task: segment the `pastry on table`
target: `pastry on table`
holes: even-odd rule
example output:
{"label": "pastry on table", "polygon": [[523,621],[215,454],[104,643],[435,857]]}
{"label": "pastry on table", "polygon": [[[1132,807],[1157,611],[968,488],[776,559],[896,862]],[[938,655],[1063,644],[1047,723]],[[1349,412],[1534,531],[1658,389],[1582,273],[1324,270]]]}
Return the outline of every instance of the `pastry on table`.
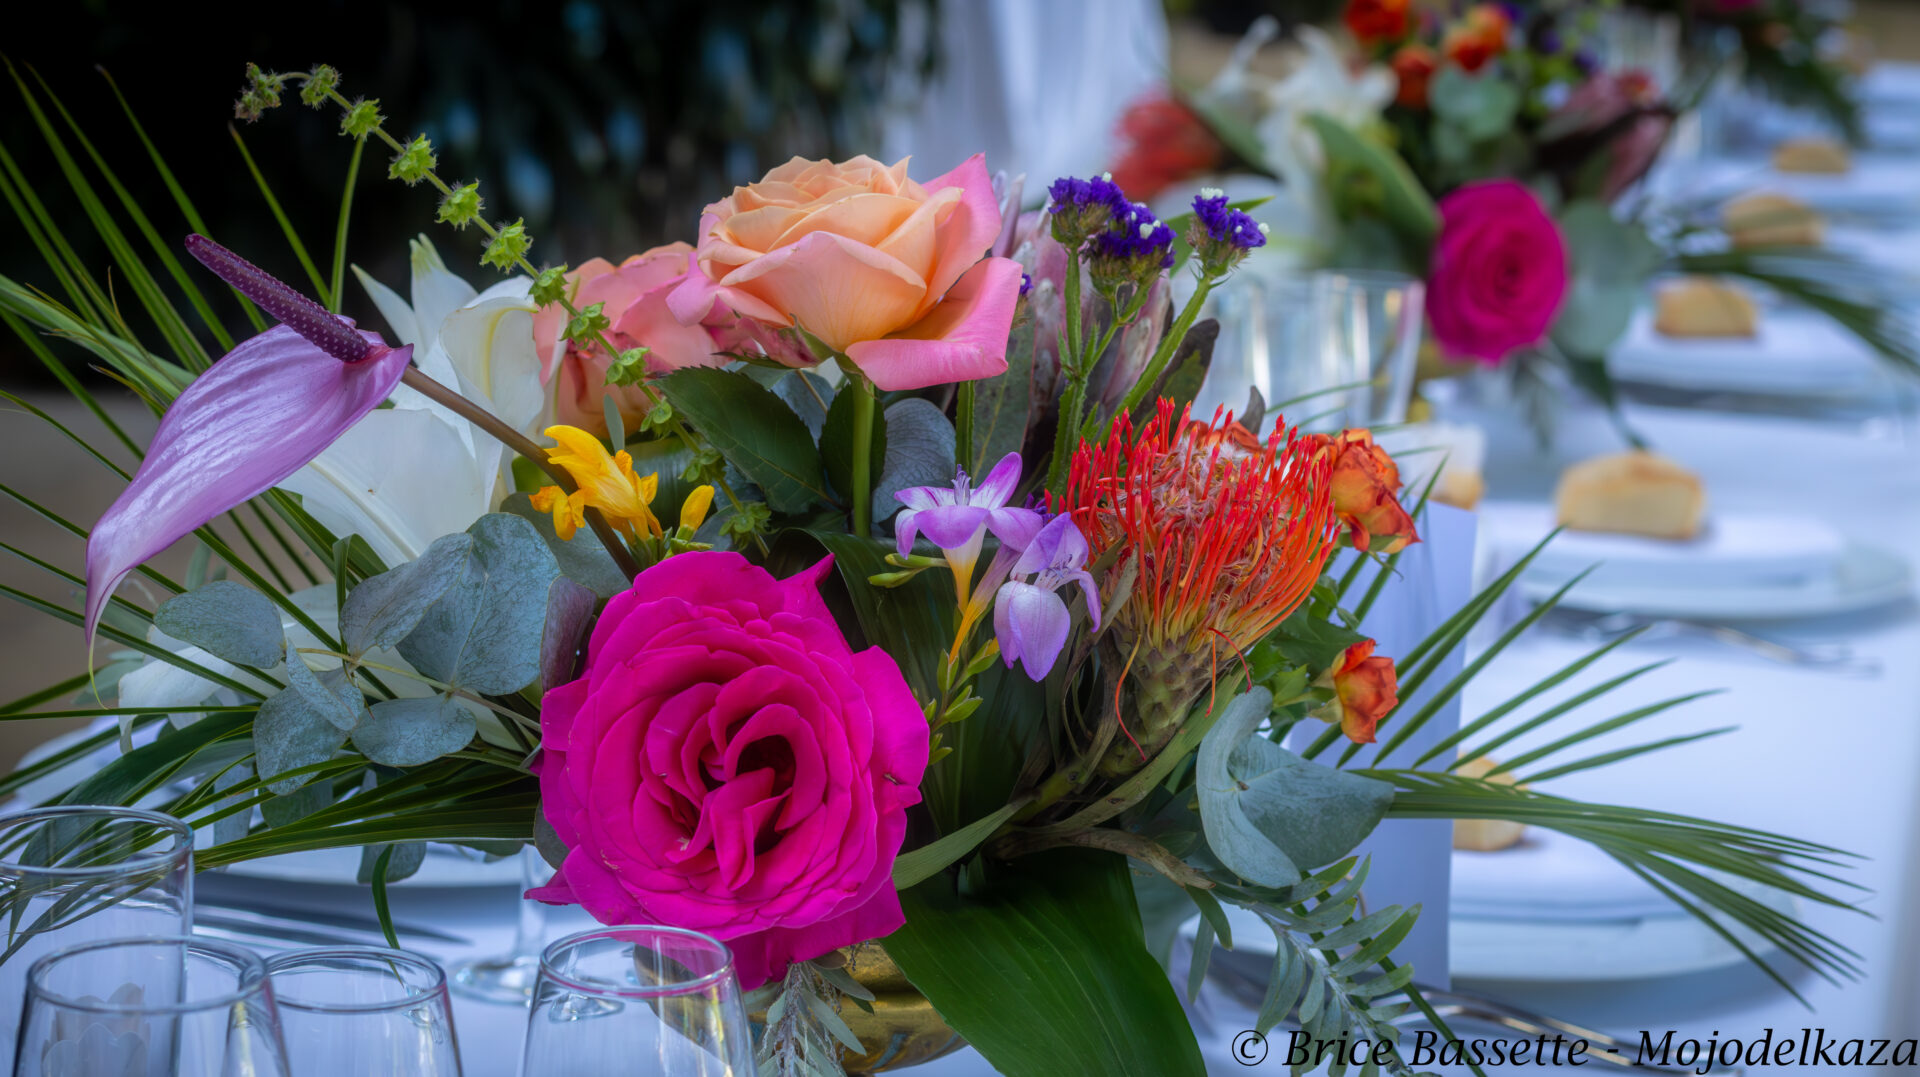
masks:
{"label": "pastry on table", "polygon": [[1431,484],[1430,500],[1469,511],[1475,510],[1486,489],[1482,474],[1486,452],[1485,432],[1470,424],[1442,422],[1425,419],[1376,433],[1376,443],[1394,457],[1403,484],[1400,496],[1409,503]]}
{"label": "pastry on table", "polygon": [[[1453,849],[1486,852],[1496,851],[1516,845],[1524,834],[1524,824],[1505,820],[1457,819],[1454,823]],[[1491,758],[1482,756],[1456,766],[1452,772],[1466,778],[1485,778],[1499,764]],[[1487,779],[1494,784],[1515,785],[1517,780],[1511,772],[1499,774]]]}
{"label": "pastry on table", "polygon": [[1709,277],[1686,277],[1662,286],[1657,292],[1654,328],[1660,334],[1677,337],[1754,337],[1757,331],[1758,309],[1750,296],[1738,286]]}
{"label": "pastry on table", "polygon": [[1569,467],[1560,478],[1554,497],[1558,525],[1577,531],[1618,533],[1677,540],[1697,538],[1704,518],[1705,496],[1699,477],[1668,458],[1641,449],[1592,458]]}
{"label": "pastry on table", "polygon": [[1763,192],[1749,194],[1730,201],[1722,209],[1722,224],[1732,244],[1738,248],[1777,246],[1821,246],[1824,241],[1824,219],[1806,203],[1785,195]]}
{"label": "pastry on table", "polygon": [[1850,155],[1844,146],[1829,139],[1809,137],[1785,140],[1775,147],[1772,157],[1773,168],[1779,172],[1830,174],[1843,174],[1851,170]]}

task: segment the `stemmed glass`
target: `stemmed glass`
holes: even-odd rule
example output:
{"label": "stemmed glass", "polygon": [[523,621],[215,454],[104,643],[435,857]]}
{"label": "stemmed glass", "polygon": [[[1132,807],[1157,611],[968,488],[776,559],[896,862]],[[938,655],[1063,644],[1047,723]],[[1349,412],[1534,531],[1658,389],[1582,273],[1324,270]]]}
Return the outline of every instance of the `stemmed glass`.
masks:
{"label": "stemmed glass", "polygon": [[403,1074],[409,1077],[461,1077],[461,1067],[445,974],[432,960],[404,951],[364,947],[340,947],[291,951],[267,960],[293,1077],[332,1077],[350,1074]]}
{"label": "stemmed glass", "polygon": [[634,1073],[662,1077],[750,1077],[754,1072],[750,1032],[729,950],[722,943],[699,933],[666,927],[634,926],[593,930],[565,937],[544,950],[529,1023],[520,1077],[597,1077],[612,1073]]}
{"label": "stemmed glass", "polygon": [[137,936],[180,936],[192,928],[192,830],[182,821],[159,813],[123,807],[54,806],[0,816],[0,1058],[10,1062],[30,966],[44,954],[92,940]]}
{"label": "stemmed glass", "polygon": [[263,960],[242,947],[190,936],[96,940],[46,954],[30,966],[12,1077],[289,1077],[270,984]]}
{"label": "stemmed glass", "polygon": [[1344,396],[1345,406],[1339,426],[1376,427],[1404,422],[1410,405],[1424,323],[1424,284],[1418,279],[1404,274],[1382,271],[1334,269],[1314,274],[1314,302],[1322,334],[1320,353],[1324,362],[1334,363],[1347,383],[1359,383]]}
{"label": "stemmed glass", "polygon": [[546,905],[524,898],[525,893],[547,881],[553,872],[532,844],[528,844],[518,854],[521,871],[521,887],[517,893],[515,935],[509,951],[500,955],[475,959],[457,966],[452,976],[453,990],[460,995],[495,1003],[525,1005],[532,996],[540,965],[540,953],[546,926]]}

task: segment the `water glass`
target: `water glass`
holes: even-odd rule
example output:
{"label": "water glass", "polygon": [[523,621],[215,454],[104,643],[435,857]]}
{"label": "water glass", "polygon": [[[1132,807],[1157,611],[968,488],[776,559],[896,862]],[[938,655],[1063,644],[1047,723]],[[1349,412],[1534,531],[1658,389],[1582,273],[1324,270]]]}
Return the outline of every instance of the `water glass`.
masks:
{"label": "water glass", "polygon": [[525,1006],[531,998],[540,963],[540,952],[546,927],[546,904],[524,898],[526,892],[546,883],[555,874],[532,844],[527,844],[518,855],[522,884],[514,894],[516,923],[514,938],[507,952],[471,960],[456,966],[452,978],[452,988],[455,993],[486,1002]]}
{"label": "water glass", "polygon": [[289,1077],[265,962],[243,947],[189,936],[96,940],[52,952],[31,965],[12,1070],[13,1077]]}
{"label": "water glass", "polygon": [[752,1041],[730,952],[721,942],[696,932],[650,925],[600,929],[567,936],[544,950],[529,1021],[520,1077],[598,1077],[614,1073],[663,1077],[750,1077],[754,1073]]}
{"label": "water glass", "polygon": [[365,947],[339,947],[285,952],[267,960],[293,1077],[332,1077],[350,1074],[390,1074],[405,1077],[461,1077],[461,1066],[445,973],[433,960],[404,951]]}
{"label": "water glass", "polygon": [[192,831],[183,821],[159,813],[123,807],[54,806],[0,816],[0,1060],[13,1060],[16,1030],[30,968],[37,959],[53,951],[99,939],[144,936],[180,936],[192,931]]}
{"label": "water glass", "polygon": [[1220,320],[1220,330],[1206,382],[1193,407],[1193,415],[1208,420],[1218,406],[1243,415],[1252,390],[1257,390],[1267,405],[1267,419],[1257,434],[1265,435],[1282,412],[1290,424],[1327,406],[1321,402],[1340,386],[1356,380],[1352,372],[1340,368],[1335,355],[1322,349],[1314,279],[1309,274],[1262,278],[1249,273],[1234,276],[1214,293],[1211,313]]}
{"label": "water glass", "polygon": [[1424,285],[1419,279],[1396,272],[1335,269],[1314,274],[1314,303],[1320,335],[1321,363],[1356,387],[1320,407],[1306,406],[1301,413],[1338,412],[1338,427],[1376,427],[1404,422],[1410,405],[1424,323]]}

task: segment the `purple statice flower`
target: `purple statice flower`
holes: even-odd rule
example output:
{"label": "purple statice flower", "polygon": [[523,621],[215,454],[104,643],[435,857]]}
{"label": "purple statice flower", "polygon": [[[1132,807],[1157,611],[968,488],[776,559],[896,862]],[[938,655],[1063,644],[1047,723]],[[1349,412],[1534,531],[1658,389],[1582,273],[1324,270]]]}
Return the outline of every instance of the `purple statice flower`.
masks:
{"label": "purple statice flower", "polygon": [[1021,276],[1021,283],[1019,292],[1020,296],[1025,297],[1030,293],[1033,286],[1033,279],[1031,273],[1023,272]]}
{"label": "purple statice flower", "polygon": [[[1130,268],[1143,266],[1154,272],[1171,267],[1174,261],[1172,249],[1175,235],[1171,227],[1159,220],[1144,203],[1130,203],[1123,212],[1116,213],[1108,230],[1095,236],[1092,242],[1093,269],[1098,273],[1103,262],[1112,265],[1123,264]],[[1133,278],[1143,275],[1137,272],[1125,272],[1126,277]]]}
{"label": "purple statice flower", "polygon": [[992,532],[1005,548],[1022,549],[1032,540],[1042,521],[1033,510],[1008,505],[1020,480],[1023,464],[1018,452],[1010,452],[995,465],[983,482],[975,487],[964,471],[959,471],[951,487],[915,487],[900,491],[895,495],[905,506],[894,519],[897,551],[903,558],[910,555],[916,535],[924,534],[944,555],[955,576],[957,589],[965,601],[973,570],[987,533]]}
{"label": "purple statice flower", "polygon": [[1204,188],[1194,200],[1195,225],[1189,240],[1197,256],[1201,272],[1211,278],[1224,276],[1254,249],[1265,245],[1267,228],[1242,211],[1229,206],[1226,194],[1218,188]]}
{"label": "purple statice flower", "polygon": [[1037,681],[1047,677],[1065,644],[1071,628],[1071,618],[1059,589],[1076,582],[1085,596],[1094,630],[1099,628],[1101,612],[1098,588],[1086,568],[1090,546],[1070,517],[1062,514],[1047,521],[1012,565],[1008,580],[1000,586],[995,599],[994,626],[1003,660],[1009,668],[1019,661],[1029,677]]}
{"label": "purple statice flower", "polygon": [[1110,172],[1090,179],[1064,177],[1057,180],[1049,187],[1050,202],[1048,207],[1053,237],[1069,250],[1077,250],[1091,237],[1109,228],[1112,221],[1131,207],[1118,186],[1112,182]]}

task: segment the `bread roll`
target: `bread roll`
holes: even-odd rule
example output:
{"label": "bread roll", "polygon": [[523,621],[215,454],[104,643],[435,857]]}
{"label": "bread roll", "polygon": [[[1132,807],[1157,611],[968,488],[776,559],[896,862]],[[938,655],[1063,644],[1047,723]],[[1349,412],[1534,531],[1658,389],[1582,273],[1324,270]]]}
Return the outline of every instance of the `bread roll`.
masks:
{"label": "bread roll", "polygon": [[1665,457],[1639,450],[1588,459],[1565,470],[1554,495],[1558,524],[1573,530],[1620,533],[1679,540],[1697,537],[1703,520],[1705,503],[1703,487],[1698,477]]}
{"label": "bread roll", "polygon": [[1654,329],[1663,335],[1681,337],[1752,337],[1757,333],[1758,310],[1751,298],[1739,287],[1706,277],[1689,277],[1663,286],[1657,294]]}
{"label": "bread roll", "polygon": [[1753,193],[1728,202],[1722,209],[1722,224],[1733,246],[1741,248],[1776,246],[1821,246],[1824,241],[1824,219],[1808,205],[1788,196],[1770,193]]}
{"label": "bread roll", "polygon": [[[1501,820],[1457,819],[1454,823],[1453,848],[1463,850],[1489,852],[1511,847],[1520,841],[1524,833],[1524,824]],[[1459,765],[1453,771],[1460,776],[1472,778],[1483,778],[1498,765],[1493,759],[1482,756]],[[1512,785],[1517,781],[1512,773],[1503,773],[1488,779],[1495,784]]]}
{"label": "bread roll", "polygon": [[1773,167],[1779,172],[1830,174],[1843,174],[1851,170],[1850,155],[1844,146],[1825,138],[1797,138],[1784,141],[1777,145],[1772,156]]}

